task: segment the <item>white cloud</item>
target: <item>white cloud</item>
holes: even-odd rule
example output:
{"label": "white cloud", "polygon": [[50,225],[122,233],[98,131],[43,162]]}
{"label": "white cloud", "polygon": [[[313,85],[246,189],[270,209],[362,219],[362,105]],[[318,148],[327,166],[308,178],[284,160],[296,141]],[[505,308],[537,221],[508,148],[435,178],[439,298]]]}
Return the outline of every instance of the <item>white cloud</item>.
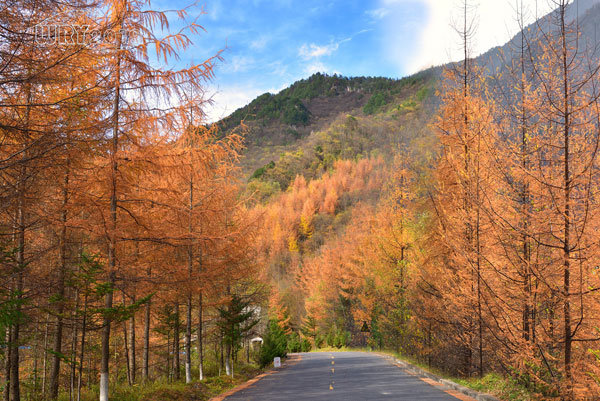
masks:
{"label": "white cloud", "polygon": [[361,34],[366,33],[373,31],[373,29],[362,29],[355,34],[349,38],[345,39],[346,40],[350,40],[354,37]]}
{"label": "white cloud", "polygon": [[269,40],[267,36],[260,36],[260,37],[250,42],[250,48],[254,50],[261,50],[265,48]]}
{"label": "white cloud", "polygon": [[322,62],[318,61],[310,63],[306,66],[305,71],[307,74],[311,75],[315,73],[320,72],[324,73],[328,72],[328,67],[325,66]]}
{"label": "white cloud", "polygon": [[226,60],[226,69],[230,72],[242,72],[247,71],[250,67],[254,65],[255,61],[252,57],[238,55],[234,55],[230,61]]}
{"label": "white cloud", "polygon": [[273,87],[267,90],[267,92],[274,94],[277,94],[291,85],[291,83],[283,83],[279,88],[275,88]]}
{"label": "white cloud", "polygon": [[288,66],[285,64],[280,60],[277,60],[267,64],[267,68],[268,68],[272,75],[285,76],[288,72]]}
{"label": "white cloud", "polygon": [[304,44],[300,47],[299,52],[300,57],[304,59],[318,58],[324,56],[329,56],[339,48],[339,43],[333,43],[326,45],[320,46],[316,44],[312,43],[308,45]]}
{"label": "white cloud", "polygon": [[209,18],[214,21],[218,19],[222,13],[222,5],[220,0],[215,0],[211,2],[210,6],[208,6],[204,7],[205,12],[207,13]]}
{"label": "white cloud", "polygon": [[[452,24],[453,20],[460,21],[461,1],[457,0],[380,0],[380,7],[386,10],[393,18],[384,18],[385,40],[385,52],[401,69],[412,73],[424,68],[445,63],[459,59],[461,53],[460,40]],[[475,7],[475,14],[477,22],[477,31],[474,38],[471,51],[474,56],[478,55],[495,46],[502,45],[518,32],[518,26],[515,19],[515,8],[516,0],[476,0],[471,2]],[[427,17],[424,27],[422,21],[414,22],[418,53],[407,56],[405,49],[398,45],[403,28],[393,15],[402,16],[408,7],[426,6],[427,10]],[[533,22],[536,16],[540,17],[549,11],[548,2],[537,0],[523,0],[526,11],[526,24]]]}
{"label": "white cloud", "polygon": [[207,122],[215,122],[227,116],[237,109],[245,105],[252,99],[265,92],[265,91],[257,87],[245,86],[229,86],[231,87],[207,89],[207,94],[212,101],[212,105],[210,104],[206,105],[205,110]]}
{"label": "white cloud", "polygon": [[389,14],[389,9],[384,7],[379,8],[366,11],[366,14],[370,16],[372,18],[376,20],[378,20],[382,19]]}
{"label": "white cloud", "polygon": [[355,36],[366,33],[372,31],[372,29],[363,29],[346,38],[340,40],[336,42],[331,42],[326,45],[318,45],[314,43],[307,44],[303,44],[299,49],[299,56],[306,60],[313,59],[317,59],[324,56],[329,56],[338,50],[339,46],[343,43],[351,41]]}

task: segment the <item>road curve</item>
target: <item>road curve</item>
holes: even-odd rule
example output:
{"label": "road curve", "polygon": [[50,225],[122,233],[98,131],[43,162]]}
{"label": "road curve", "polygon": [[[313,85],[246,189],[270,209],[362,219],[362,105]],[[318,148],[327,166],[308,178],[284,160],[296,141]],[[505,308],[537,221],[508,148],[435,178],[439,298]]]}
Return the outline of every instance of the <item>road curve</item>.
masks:
{"label": "road curve", "polygon": [[225,398],[228,401],[281,401],[286,400],[299,401],[306,400],[357,401],[370,400],[443,401],[470,400],[472,399],[455,393],[456,397],[444,391],[442,387],[426,381],[405,372],[389,360],[375,354],[356,352],[321,352],[317,353],[301,353],[299,361],[281,370],[266,376],[249,386]]}

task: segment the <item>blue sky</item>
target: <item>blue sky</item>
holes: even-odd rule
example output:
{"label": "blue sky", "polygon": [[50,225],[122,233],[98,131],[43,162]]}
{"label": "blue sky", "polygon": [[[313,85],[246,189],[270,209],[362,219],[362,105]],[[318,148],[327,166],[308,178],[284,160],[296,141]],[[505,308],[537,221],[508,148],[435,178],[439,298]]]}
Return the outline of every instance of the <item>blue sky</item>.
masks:
{"label": "blue sky", "polygon": [[[232,0],[209,0],[205,5],[206,15],[198,19],[207,32],[197,39],[195,50],[200,58],[209,56],[220,48],[227,47],[223,54],[225,61],[218,66],[216,78],[210,88],[216,103],[209,112],[211,119],[222,117],[230,113],[256,96],[267,91],[276,92],[299,79],[307,77],[316,72],[336,73],[350,76],[369,75],[400,77],[409,73],[405,65],[386,53],[381,15],[377,13],[376,1],[371,8],[366,1],[352,0],[329,1],[317,0],[294,1],[288,0],[256,0],[243,2]],[[415,2],[405,8],[399,17],[402,21],[400,36],[396,40],[407,56],[416,51],[415,28],[426,19],[426,8],[423,3]]]}
{"label": "blue sky", "polygon": [[[452,16],[457,12],[457,0],[244,0],[207,0],[189,11],[191,16],[197,16],[202,6],[206,13],[198,18],[197,22],[207,30],[194,40],[194,46],[182,55],[181,63],[200,62],[222,49],[225,60],[218,65],[215,79],[208,86],[208,93],[215,103],[207,109],[207,119],[212,120],[222,118],[264,92],[277,92],[297,80],[308,77],[315,72],[336,73],[348,76],[382,76],[398,78],[408,75],[428,66],[450,61],[456,53],[456,37],[451,27]],[[480,0],[477,13],[480,27],[474,50],[476,53],[506,41],[516,31],[512,20],[514,0]],[[159,0],[152,5],[160,10],[186,6],[185,0]],[[523,0],[533,4],[535,0]]]}

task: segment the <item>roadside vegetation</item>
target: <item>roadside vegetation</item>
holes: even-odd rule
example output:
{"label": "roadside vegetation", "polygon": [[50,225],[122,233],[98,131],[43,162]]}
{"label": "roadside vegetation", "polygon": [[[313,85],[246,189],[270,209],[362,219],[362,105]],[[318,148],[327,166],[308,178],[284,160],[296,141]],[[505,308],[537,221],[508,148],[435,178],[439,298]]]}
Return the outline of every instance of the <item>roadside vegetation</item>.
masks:
{"label": "roadside vegetation", "polygon": [[[208,400],[225,392],[261,374],[265,370],[258,368],[257,364],[241,364],[238,369],[234,377],[223,375],[208,376],[204,381],[197,381],[187,384],[182,381],[174,382],[161,379],[146,383],[142,382],[131,386],[124,382],[114,384],[112,392],[111,398],[120,401],[203,401]],[[98,399],[99,392],[97,387],[93,386],[92,388],[84,390],[81,394],[80,401],[94,401]],[[69,400],[68,393],[60,396],[58,401],[65,401]]]}

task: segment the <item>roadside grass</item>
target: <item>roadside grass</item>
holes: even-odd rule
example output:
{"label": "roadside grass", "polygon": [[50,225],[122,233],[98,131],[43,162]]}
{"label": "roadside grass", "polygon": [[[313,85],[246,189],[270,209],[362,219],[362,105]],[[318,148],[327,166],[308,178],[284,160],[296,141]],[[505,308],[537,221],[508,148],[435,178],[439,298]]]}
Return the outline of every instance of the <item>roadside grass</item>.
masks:
{"label": "roadside grass", "polygon": [[433,374],[437,376],[454,382],[461,385],[480,392],[490,394],[502,400],[509,401],[529,401],[535,399],[534,394],[511,378],[503,376],[497,373],[490,373],[486,374],[481,378],[476,377],[470,378],[461,378],[453,376],[433,367],[428,366],[428,364],[411,356],[400,354],[396,352],[384,350],[373,350],[365,348],[347,347],[335,348],[337,347],[326,347],[311,351],[314,352],[342,352],[347,351],[366,352],[370,352],[388,355],[407,362]]}
{"label": "roadside grass", "polygon": [[[111,383],[109,401],[204,401],[229,390],[253,378],[264,371],[253,364],[236,366],[237,371],[234,372],[234,379],[224,374],[220,376],[210,376],[201,381],[196,380],[189,384],[182,381],[169,381],[164,378],[145,383],[137,383],[131,386],[124,382]],[[90,388],[82,388],[81,401],[97,401],[99,396],[97,385]],[[69,398],[68,394],[62,394],[58,401],[67,401]]]}
{"label": "roadside grass", "polygon": [[526,401],[534,399],[534,395],[530,393],[527,389],[520,385],[513,379],[504,377],[497,373],[488,373],[481,378],[451,379],[457,383],[475,390],[491,394],[503,400],[510,401]]}
{"label": "roadside grass", "polygon": [[382,351],[381,353],[393,356],[416,366],[435,375],[480,392],[490,394],[502,400],[509,401],[528,401],[534,399],[534,395],[510,377],[505,377],[497,373],[488,373],[481,377],[462,378],[450,375],[442,370],[431,367],[426,363],[413,357],[389,351]]}

